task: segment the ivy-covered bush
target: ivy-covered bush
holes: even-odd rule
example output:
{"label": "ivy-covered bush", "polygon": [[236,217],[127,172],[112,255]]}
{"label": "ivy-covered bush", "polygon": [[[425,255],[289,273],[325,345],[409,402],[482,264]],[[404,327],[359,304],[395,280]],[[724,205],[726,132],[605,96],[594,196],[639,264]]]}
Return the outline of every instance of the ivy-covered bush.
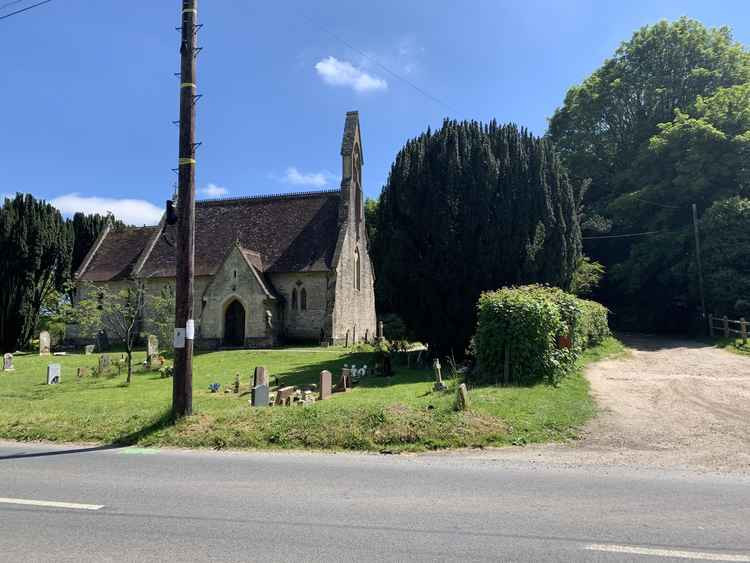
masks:
{"label": "ivy-covered bush", "polygon": [[482,294],[478,303],[478,323],[476,336],[477,366],[471,379],[475,383],[530,384],[541,380],[555,385],[574,365],[576,360],[587,346],[601,342],[609,333],[606,308],[597,303],[580,299],[559,289],[545,286],[531,285],[522,287],[506,288]]}

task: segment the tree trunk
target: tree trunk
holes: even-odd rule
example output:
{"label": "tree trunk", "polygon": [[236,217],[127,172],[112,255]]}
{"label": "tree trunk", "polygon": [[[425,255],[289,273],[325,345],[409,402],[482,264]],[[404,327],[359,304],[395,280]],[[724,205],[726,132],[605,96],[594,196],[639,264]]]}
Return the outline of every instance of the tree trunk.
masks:
{"label": "tree trunk", "polygon": [[127,353],[127,376],[126,383],[128,386],[131,382],[132,370],[132,350],[128,348]]}

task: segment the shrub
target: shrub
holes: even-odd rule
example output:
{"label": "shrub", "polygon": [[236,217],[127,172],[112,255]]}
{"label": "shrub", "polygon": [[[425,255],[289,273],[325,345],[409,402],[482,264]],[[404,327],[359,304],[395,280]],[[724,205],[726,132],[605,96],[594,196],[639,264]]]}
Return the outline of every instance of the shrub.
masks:
{"label": "shrub", "polygon": [[[529,384],[542,380],[555,385],[569,372],[584,349],[590,345],[601,342],[609,333],[606,308],[597,303],[580,299],[557,288],[535,285],[530,285],[483,293],[478,302],[478,322],[476,338],[477,364],[473,379],[475,383]],[[507,358],[507,379],[506,374],[506,354]]]}

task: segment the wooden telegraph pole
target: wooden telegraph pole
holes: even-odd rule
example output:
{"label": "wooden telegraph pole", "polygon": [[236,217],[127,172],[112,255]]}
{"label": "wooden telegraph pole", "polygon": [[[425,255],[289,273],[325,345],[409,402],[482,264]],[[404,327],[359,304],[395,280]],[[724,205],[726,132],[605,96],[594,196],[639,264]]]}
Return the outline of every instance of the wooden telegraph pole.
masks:
{"label": "wooden telegraph pole", "polygon": [[173,400],[172,411],[175,418],[192,415],[192,370],[194,331],[193,310],[193,291],[195,232],[195,130],[195,105],[197,93],[196,77],[197,33],[197,0],[182,0],[180,99],[178,190],[177,212],[176,267],[175,354],[173,386]]}

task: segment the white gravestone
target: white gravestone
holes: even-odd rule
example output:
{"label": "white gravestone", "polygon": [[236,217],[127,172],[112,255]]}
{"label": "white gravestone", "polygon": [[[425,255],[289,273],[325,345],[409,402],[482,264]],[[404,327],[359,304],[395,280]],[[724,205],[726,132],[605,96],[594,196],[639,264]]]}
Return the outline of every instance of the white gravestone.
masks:
{"label": "white gravestone", "polygon": [[3,371],[14,371],[13,362],[13,355],[9,353],[6,353],[3,358]]}
{"label": "white gravestone", "polygon": [[39,338],[39,355],[50,355],[50,335],[48,331],[41,331]]}
{"label": "white gravestone", "polygon": [[61,375],[61,364],[49,364],[47,372],[47,384],[50,385],[59,384]]}

